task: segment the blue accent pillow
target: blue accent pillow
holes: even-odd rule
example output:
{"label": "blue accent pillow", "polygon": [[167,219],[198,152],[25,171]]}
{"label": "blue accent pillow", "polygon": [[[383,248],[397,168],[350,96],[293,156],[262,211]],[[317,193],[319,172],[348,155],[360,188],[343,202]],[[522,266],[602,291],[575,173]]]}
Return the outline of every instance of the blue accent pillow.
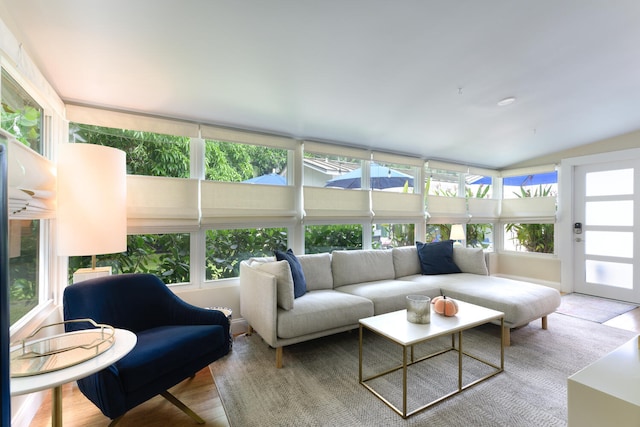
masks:
{"label": "blue accent pillow", "polygon": [[278,251],[274,251],[276,259],[279,261],[285,260],[289,263],[291,271],[294,284],[294,299],[304,295],[306,292],[306,281],[302,267],[299,261],[293,252],[292,249],[288,249],[287,252]]}
{"label": "blue accent pillow", "polygon": [[422,274],[427,275],[461,273],[461,271],[453,260],[453,240],[429,243],[416,242],[417,251],[421,266]]}

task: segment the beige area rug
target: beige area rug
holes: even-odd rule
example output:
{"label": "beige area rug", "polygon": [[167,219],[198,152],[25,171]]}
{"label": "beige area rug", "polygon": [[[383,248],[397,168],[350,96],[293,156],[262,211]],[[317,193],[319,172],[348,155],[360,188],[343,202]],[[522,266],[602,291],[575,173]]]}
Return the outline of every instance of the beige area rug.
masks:
{"label": "beige area rug", "polygon": [[637,305],[630,303],[603,298],[577,293],[571,293],[562,296],[561,303],[556,312],[562,314],[596,322],[603,323],[611,319],[639,307]]}
{"label": "beige area rug", "polygon": [[[353,331],[287,347],[284,351],[284,369],[275,369],[275,351],[267,346],[258,335],[237,337],[231,354],[211,365],[215,382],[231,425],[237,427],[266,426],[384,426],[566,426],[567,377],[581,369],[632,338],[635,333],[556,313],[549,315],[549,330],[542,330],[538,321],[512,332],[512,346],[505,349],[505,371],[405,421],[358,382],[358,333]],[[420,400],[427,401],[455,386],[457,361],[454,352],[442,357],[415,365],[409,373],[411,379],[409,409]],[[466,332],[463,339],[465,348],[491,361],[499,361],[499,328],[494,325],[486,325]],[[401,356],[400,348],[368,333],[365,337],[365,361],[371,361],[375,369],[399,363]],[[400,398],[399,379],[397,375],[376,382],[378,387],[398,402]],[[486,369],[465,358],[465,381]]]}

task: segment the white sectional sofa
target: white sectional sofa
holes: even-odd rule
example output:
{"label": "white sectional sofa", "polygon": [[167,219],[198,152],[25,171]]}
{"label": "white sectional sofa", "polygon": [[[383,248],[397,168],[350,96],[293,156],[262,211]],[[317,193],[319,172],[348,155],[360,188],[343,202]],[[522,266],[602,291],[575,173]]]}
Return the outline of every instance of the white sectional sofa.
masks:
{"label": "white sectional sofa", "polygon": [[290,264],[286,261],[276,261],[274,257],[243,260],[240,267],[240,297],[241,315],[248,322],[250,331],[255,331],[271,346],[276,349],[276,367],[282,367],[283,346],[357,328],[359,319],[406,308],[406,295],[417,294],[433,297],[441,295],[505,312],[505,345],[510,345],[510,329],[522,326],[538,318],[542,318],[542,328],[547,329],[546,316],[556,310],[560,303],[560,294],[556,289],[527,282],[490,276],[484,254],[481,249],[453,247],[453,260],[462,273],[422,275],[422,267],[416,246],[384,250],[357,250],[297,256],[306,282],[306,293],[294,299]]}

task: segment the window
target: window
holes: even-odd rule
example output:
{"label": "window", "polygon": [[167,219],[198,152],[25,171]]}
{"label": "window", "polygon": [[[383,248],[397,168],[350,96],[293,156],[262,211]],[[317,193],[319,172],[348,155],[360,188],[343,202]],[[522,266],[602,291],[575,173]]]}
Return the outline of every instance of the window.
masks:
{"label": "window", "polygon": [[131,175],[161,176],[166,177],[188,178],[190,173],[189,150],[189,138],[155,133],[95,126],[77,123],[69,123],[70,141],[102,145],[120,149],[126,153],[127,173]]}
{"label": "window", "polygon": [[273,256],[275,250],[287,251],[287,228],[248,228],[244,229],[206,230],[206,280],[212,280],[235,277],[239,276],[239,265],[241,261],[252,257]]}
{"label": "window", "polygon": [[504,249],[522,252],[530,252],[550,254],[554,253],[554,228],[557,192],[558,187],[557,171],[553,171],[507,176],[503,178],[503,197],[501,217],[504,223]]}
{"label": "window", "polygon": [[40,253],[40,220],[10,220],[9,233],[9,276],[10,324],[12,325],[39,304],[39,287],[40,279],[39,275]]}
{"label": "window", "polygon": [[425,192],[427,195],[431,195],[449,197],[459,197],[459,188],[461,176],[460,172],[447,170],[426,168],[426,177]]}
{"label": "window", "polygon": [[321,187],[351,189],[362,189],[361,179],[362,175],[362,161],[357,158],[325,154],[319,154],[305,151],[304,156],[304,185],[310,187]]}
{"label": "window", "polygon": [[214,181],[233,182],[247,182],[260,184],[283,185],[288,185],[287,175],[288,149],[265,147],[263,146],[211,140],[205,140],[205,179]]}
{"label": "window", "polygon": [[415,224],[389,223],[385,223],[383,224],[374,224],[372,231],[372,247],[375,249],[386,249],[395,247],[412,246],[415,244]]}
{"label": "window", "polygon": [[465,196],[468,198],[493,198],[493,176],[467,175],[465,179]]}
{"label": "window", "polygon": [[2,128],[15,136],[17,140],[21,142],[39,154],[43,154],[43,144],[41,139],[43,110],[23,88],[4,70],[2,70],[1,90],[2,94],[2,105],[1,124]]}
{"label": "window", "polygon": [[548,223],[510,223],[505,225],[504,249],[523,252],[554,253],[554,224]]}
{"label": "window", "polygon": [[[97,255],[97,266],[112,266],[112,274],[137,273],[148,273],[156,275],[167,284],[173,284],[189,282],[190,264],[190,233],[178,233],[174,234],[160,234],[128,235],[127,240],[127,252],[116,254]],[[70,284],[73,280],[73,273],[80,268],[87,268],[91,266],[91,257],[69,257],[69,269],[68,274]]]}
{"label": "window", "polygon": [[335,250],[347,250],[362,249],[363,227],[359,224],[342,224],[340,225],[309,225],[305,226],[305,253],[310,254],[328,252]]}
{"label": "window", "polygon": [[[9,225],[9,294],[10,306],[9,310],[10,324],[12,325],[38,305],[42,278],[40,274],[40,266],[43,258],[41,219],[22,219],[10,218]],[[2,104],[1,123],[2,128],[15,136],[17,140],[39,154],[43,154],[42,127],[43,109],[6,71],[2,69],[1,92],[1,100]]]}

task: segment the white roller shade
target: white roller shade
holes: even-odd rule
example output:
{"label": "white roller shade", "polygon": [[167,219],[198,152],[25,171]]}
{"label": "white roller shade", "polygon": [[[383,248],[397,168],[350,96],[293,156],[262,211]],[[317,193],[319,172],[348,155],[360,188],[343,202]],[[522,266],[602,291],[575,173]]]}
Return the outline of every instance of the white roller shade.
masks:
{"label": "white roller shade", "polygon": [[245,221],[249,218],[253,221],[258,222],[262,220],[289,219],[295,218],[296,214],[295,199],[295,187],[289,186],[255,185],[250,184],[206,181],[201,181],[201,199],[202,217],[200,222],[204,225],[222,223],[229,223]]}
{"label": "white roller shade", "polygon": [[18,141],[8,133],[1,131],[0,137],[8,140],[8,193],[9,215],[10,219],[44,219],[56,217],[56,189],[57,185],[55,164]]}
{"label": "white roller shade", "polygon": [[66,116],[69,121],[91,125],[122,129],[151,132],[160,134],[190,137],[197,137],[199,130],[197,124],[183,121],[154,117],[138,114],[68,104],[66,107]]}
{"label": "white roller shade", "polygon": [[311,141],[304,141],[304,151],[316,154],[330,155],[365,160],[370,160],[371,156],[370,151],[363,149],[330,144]]}
{"label": "white roller shade", "polygon": [[304,210],[306,219],[345,218],[363,218],[370,219],[374,215],[371,211],[370,204],[369,191],[361,190],[348,190],[331,188],[311,187],[305,186],[303,190],[304,198]]}
{"label": "white roller shade", "polygon": [[196,231],[199,226],[198,191],[198,180],[178,178],[127,175],[127,227],[129,233],[151,233],[160,227],[165,232]]}
{"label": "white roller shade", "polygon": [[437,224],[441,223],[466,222],[469,218],[466,205],[466,199],[459,197],[449,197],[428,195],[426,198],[427,204],[427,208],[428,222]]}
{"label": "white roller shade", "polygon": [[502,206],[500,218],[501,222],[530,222],[551,223],[555,222],[556,206],[556,197],[536,197],[534,198],[522,198],[506,199],[502,200]]}
{"label": "white roller shade", "polygon": [[422,168],[424,165],[424,160],[419,158],[399,155],[395,154],[379,152],[374,151],[371,156],[372,160],[378,163],[387,163],[404,165],[418,167]]}
{"label": "white roller shade", "polygon": [[462,173],[467,173],[469,168],[467,165],[458,164],[454,163],[450,163],[436,160],[428,160],[426,165],[427,169],[444,170],[457,172]]}
{"label": "white roller shade", "polygon": [[527,175],[534,175],[536,174],[552,172],[556,170],[556,165],[552,164],[543,165],[530,167],[521,168],[505,170],[501,170],[501,176],[504,177],[520,176]]}
{"label": "white roller shade", "polygon": [[205,139],[227,142],[233,142],[245,144],[259,145],[274,148],[287,149],[294,150],[299,142],[291,138],[283,137],[279,136],[228,128],[203,125],[201,128],[201,136]]}
{"label": "white roller shade", "polygon": [[470,221],[477,223],[480,222],[492,222],[498,219],[500,212],[501,200],[496,199],[467,198],[468,212],[470,216]]}
{"label": "white roller shade", "polygon": [[372,191],[372,205],[375,221],[386,220],[391,220],[407,218],[418,218],[422,221],[425,216],[423,198],[421,194],[412,194],[382,191]]}

